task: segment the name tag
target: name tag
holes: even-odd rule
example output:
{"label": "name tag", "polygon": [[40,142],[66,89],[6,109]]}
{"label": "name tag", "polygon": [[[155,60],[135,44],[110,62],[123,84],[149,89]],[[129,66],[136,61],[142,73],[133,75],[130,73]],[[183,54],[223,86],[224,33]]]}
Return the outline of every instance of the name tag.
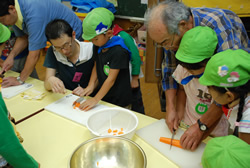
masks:
{"label": "name tag", "polygon": [[75,82],[79,82],[82,76],[82,72],[76,72],[72,81]]}

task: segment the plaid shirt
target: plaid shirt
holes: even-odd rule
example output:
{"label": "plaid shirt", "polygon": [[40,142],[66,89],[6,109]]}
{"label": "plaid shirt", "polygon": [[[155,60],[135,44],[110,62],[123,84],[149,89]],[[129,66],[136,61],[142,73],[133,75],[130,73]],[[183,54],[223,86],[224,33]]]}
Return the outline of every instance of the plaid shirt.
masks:
{"label": "plaid shirt", "polygon": [[[207,26],[211,28],[216,32],[218,39],[218,44],[215,52],[220,52],[229,49],[242,49],[250,53],[250,42],[247,33],[241,20],[236,14],[231,11],[222,9],[212,8],[191,8],[191,12],[194,20],[194,26]],[[177,82],[173,79],[172,74],[176,67],[176,63],[175,52],[168,50],[164,50],[164,59],[162,65],[162,86],[164,90],[173,89],[177,89]]]}

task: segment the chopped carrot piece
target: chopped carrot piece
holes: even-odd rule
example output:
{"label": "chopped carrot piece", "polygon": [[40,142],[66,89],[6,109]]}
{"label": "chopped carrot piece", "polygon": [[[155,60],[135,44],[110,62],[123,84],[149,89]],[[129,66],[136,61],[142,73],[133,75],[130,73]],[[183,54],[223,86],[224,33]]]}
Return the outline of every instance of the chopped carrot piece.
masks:
{"label": "chopped carrot piece", "polygon": [[125,133],[121,131],[117,133],[119,134],[118,135],[124,134]]}
{"label": "chopped carrot piece", "polygon": [[113,130],[113,133],[117,133],[118,132],[117,128],[116,130]]}
{"label": "chopped carrot piece", "polygon": [[112,131],[109,127],[108,132],[109,133],[113,132]]}
{"label": "chopped carrot piece", "polygon": [[113,135],[117,135],[115,132]]}
{"label": "chopped carrot piece", "polygon": [[121,128],[121,131],[123,131],[123,128]]}
{"label": "chopped carrot piece", "polygon": [[75,106],[75,107],[79,107],[80,105],[80,103],[76,103]]}
{"label": "chopped carrot piece", "polygon": [[97,168],[99,166],[99,162],[97,162]]}
{"label": "chopped carrot piece", "polygon": [[[171,144],[171,138],[161,137],[160,137],[159,141],[167,144]],[[182,146],[180,144],[180,140],[173,139],[172,141],[172,145],[177,147],[182,148]]]}

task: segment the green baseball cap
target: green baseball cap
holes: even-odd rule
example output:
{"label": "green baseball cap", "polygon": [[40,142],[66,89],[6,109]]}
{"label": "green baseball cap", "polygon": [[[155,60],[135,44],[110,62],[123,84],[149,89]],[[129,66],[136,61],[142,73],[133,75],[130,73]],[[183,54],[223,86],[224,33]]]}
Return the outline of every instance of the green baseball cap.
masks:
{"label": "green baseball cap", "polygon": [[1,24],[0,25],[0,43],[3,43],[7,41],[10,37],[11,33],[9,29],[5,26]]}
{"label": "green baseball cap", "polygon": [[200,79],[199,77],[199,80],[200,84],[208,86],[229,87],[235,87],[240,86],[245,84],[249,81],[250,77],[250,66],[249,64],[250,54],[245,51],[240,49],[236,50],[234,50],[228,49],[228,50],[218,53],[211,58],[208,62],[205,69],[204,73]]}
{"label": "green baseball cap", "polygon": [[114,19],[114,16],[112,12],[105,8],[103,8],[99,7],[101,8],[96,8],[89,12],[86,17],[83,21],[82,28],[83,26],[83,36],[82,34],[83,39],[87,40],[91,40],[92,39],[96,36],[105,32],[110,28]]}
{"label": "green baseball cap", "polygon": [[237,168],[249,168],[250,160],[250,155],[249,153],[250,149],[250,145],[249,145],[244,141],[232,135],[228,135],[230,136],[219,137],[209,140],[205,148],[202,158],[202,164],[203,168],[232,168],[230,167]]}
{"label": "green baseball cap", "polygon": [[218,41],[217,36],[214,30],[209,27],[199,26],[197,26],[187,31],[183,36],[178,51],[177,49],[176,58],[179,60],[186,63],[198,63],[205,59],[209,58],[213,55],[217,45]]}

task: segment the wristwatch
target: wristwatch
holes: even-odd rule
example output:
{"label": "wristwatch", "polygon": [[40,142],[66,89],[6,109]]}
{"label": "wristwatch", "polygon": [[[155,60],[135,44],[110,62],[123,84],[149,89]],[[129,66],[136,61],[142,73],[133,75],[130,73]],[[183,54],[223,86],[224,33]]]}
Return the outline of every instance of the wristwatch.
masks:
{"label": "wristwatch", "polygon": [[20,84],[24,84],[24,80],[23,82],[20,78],[20,76],[19,76],[16,78],[17,80]]}
{"label": "wristwatch", "polygon": [[201,122],[199,118],[197,121],[197,122],[201,131],[205,131],[209,129],[208,128],[207,125]]}

